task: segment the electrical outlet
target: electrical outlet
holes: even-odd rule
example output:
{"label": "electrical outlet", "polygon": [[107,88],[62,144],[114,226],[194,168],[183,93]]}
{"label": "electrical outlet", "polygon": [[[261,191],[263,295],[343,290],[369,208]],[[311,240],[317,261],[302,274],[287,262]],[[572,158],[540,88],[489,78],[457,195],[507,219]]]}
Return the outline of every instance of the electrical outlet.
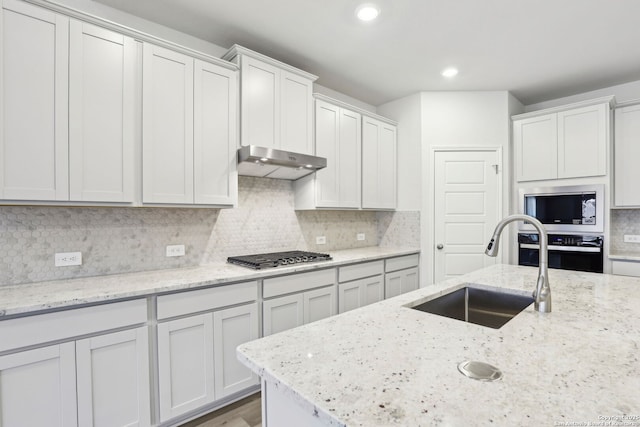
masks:
{"label": "electrical outlet", "polygon": [[627,243],[640,243],[640,235],[624,235],[624,242]]}
{"label": "electrical outlet", "polygon": [[82,252],[69,252],[67,253],[55,253],[55,267],[72,266],[82,265]]}
{"label": "electrical outlet", "polygon": [[185,254],[185,245],[167,245],[166,248],[166,257],[171,257],[184,256]]}
{"label": "electrical outlet", "polygon": [[357,233],[356,237],[358,241],[364,241],[366,238],[365,233]]}
{"label": "electrical outlet", "polygon": [[316,244],[321,245],[327,244],[326,243],[326,237],[324,236],[316,236]]}

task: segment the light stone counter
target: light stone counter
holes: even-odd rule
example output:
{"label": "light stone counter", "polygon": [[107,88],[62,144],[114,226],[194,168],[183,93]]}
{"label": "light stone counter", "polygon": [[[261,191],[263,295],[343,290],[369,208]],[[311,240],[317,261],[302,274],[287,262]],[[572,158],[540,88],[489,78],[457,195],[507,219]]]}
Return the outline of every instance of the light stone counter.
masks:
{"label": "light stone counter", "polygon": [[[640,279],[600,274],[549,270],[553,301],[552,313],[535,313],[532,305],[498,330],[413,310],[404,306],[470,283],[518,290],[528,294],[534,290],[537,268],[497,265],[479,271],[330,318],[241,345],[238,349],[239,359],[262,377],[267,390],[275,390],[288,401],[294,402],[285,411],[303,411],[315,425],[350,426],[388,426],[569,425],[618,425],[611,421],[640,423]],[[495,382],[483,382],[470,379],[458,373],[457,365],[464,360],[484,361],[501,369],[505,377]]]}
{"label": "light stone counter", "polygon": [[280,267],[261,270],[256,270],[224,263],[204,265],[197,267],[112,275],[4,286],[0,286],[0,318],[17,315],[24,315],[45,310],[65,308],[71,308],[76,305],[93,304],[203,287],[220,285],[312,270],[417,253],[419,249],[368,247],[330,252],[334,260],[307,264],[300,264],[289,267]]}

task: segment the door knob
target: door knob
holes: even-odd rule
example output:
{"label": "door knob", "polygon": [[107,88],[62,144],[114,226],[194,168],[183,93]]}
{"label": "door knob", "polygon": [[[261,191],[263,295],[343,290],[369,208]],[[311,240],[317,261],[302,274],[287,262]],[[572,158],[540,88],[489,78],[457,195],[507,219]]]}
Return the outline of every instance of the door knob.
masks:
{"label": "door knob", "polygon": [[441,244],[437,244],[437,248],[438,250],[442,250],[444,247],[444,245],[440,243]]}

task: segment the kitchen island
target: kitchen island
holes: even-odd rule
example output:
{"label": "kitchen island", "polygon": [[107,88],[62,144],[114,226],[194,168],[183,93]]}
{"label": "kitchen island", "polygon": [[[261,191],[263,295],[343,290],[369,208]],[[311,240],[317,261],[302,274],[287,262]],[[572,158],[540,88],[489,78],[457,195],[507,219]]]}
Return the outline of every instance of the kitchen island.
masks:
{"label": "kitchen island", "polygon": [[[640,279],[602,274],[555,270],[549,272],[553,301],[552,313],[536,313],[531,305],[500,329],[493,329],[407,308],[470,283],[489,288],[506,288],[529,295],[535,286],[537,268],[506,265],[496,265],[472,273],[330,318],[241,345],[238,349],[238,358],[262,378],[263,396],[263,427],[308,426],[389,426],[550,425],[640,425],[640,322]],[[498,367],[504,374],[502,379],[492,382],[477,381],[461,375],[456,367],[464,360],[482,361]]]}

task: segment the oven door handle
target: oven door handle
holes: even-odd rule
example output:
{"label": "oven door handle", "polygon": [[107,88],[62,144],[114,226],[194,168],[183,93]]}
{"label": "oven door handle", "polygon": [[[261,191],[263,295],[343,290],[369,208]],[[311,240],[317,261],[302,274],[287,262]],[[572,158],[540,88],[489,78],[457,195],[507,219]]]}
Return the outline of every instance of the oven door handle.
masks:
{"label": "oven door handle", "polygon": [[[549,251],[579,252],[592,253],[598,253],[602,252],[602,248],[598,247],[569,246],[549,245],[548,248]],[[521,243],[519,248],[528,249],[539,249],[539,245],[535,244],[525,244]]]}

